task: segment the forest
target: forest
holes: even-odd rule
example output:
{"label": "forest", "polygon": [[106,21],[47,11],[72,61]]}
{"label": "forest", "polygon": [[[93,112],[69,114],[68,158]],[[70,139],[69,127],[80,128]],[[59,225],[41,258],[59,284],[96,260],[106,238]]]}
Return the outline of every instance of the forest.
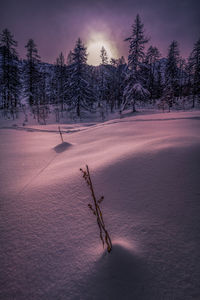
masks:
{"label": "forest", "polygon": [[169,45],[167,57],[162,57],[158,48],[150,44],[150,40],[146,37],[143,23],[139,15],[137,15],[130,31],[130,36],[125,39],[129,46],[129,51],[127,61],[123,56],[118,59],[111,58],[109,61],[107,53],[103,45],[100,53],[95,54],[101,56],[101,64],[97,66],[87,65],[87,49],[82,40],[78,38],[75,45],[66,58],[60,53],[53,65],[41,61],[36,43],[30,38],[25,46],[27,54],[25,59],[20,58],[17,51],[17,43],[9,29],[4,29],[0,35],[0,112],[5,119],[18,118],[19,111],[25,114],[25,124],[28,120],[28,112],[32,113],[39,123],[45,124],[50,114],[54,114],[56,122],[60,122],[60,118],[80,119],[91,114],[98,115],[103,121],[109,113],[118,112],[121,117],[124,111],[130,109],[134,112],[141,108],[159,109],[163,111],[169,111],[173,109],[184,110],[199,107],[200,103],[200,38],[195,42],[190,55],[187,59],[180,56],[180,51],[178,42],[174,40]]}

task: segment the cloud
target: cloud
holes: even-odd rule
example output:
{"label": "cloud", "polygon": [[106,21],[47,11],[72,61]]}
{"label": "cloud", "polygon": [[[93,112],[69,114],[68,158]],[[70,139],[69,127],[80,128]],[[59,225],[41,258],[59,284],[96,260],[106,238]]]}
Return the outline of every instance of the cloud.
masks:
{"label": "cloud", "polygon": [[119,55],[128,55],[128,44],[123,41],[131,33],[131,25],[134,21],[136,14],[140,14],[144,23],[146,32],[151,38],[150,43],[159,47],[163,55],[166,55],[168,46],[173,39],[178,40],[180,44],[183,56],[187,56],[191,50],[195,41],[199,38],[200,18],[199,19],[200,2],[195,0],[170,0],[166,1],[136,0],[103,0],[99,1],[91,0],[75,0],[71,1],[61,0],[50,0],[36,1],[21,0],[17,1],[13,0],[0,0],[1,7],[3,7],[0,13],[0,29],[9,28],[19,42],[19,51],[22,56],[25,56],[25,50],[24,46],[29,38],[33,38],[38,46],[39,53],[44,61],[54,62],[60,51],[64,51],[65,55],[74,47],[75,42],[79,36],[87,43],[87,35],[90,28],[97,31],[105,31],[107,35],[111,40],[117,46]]}

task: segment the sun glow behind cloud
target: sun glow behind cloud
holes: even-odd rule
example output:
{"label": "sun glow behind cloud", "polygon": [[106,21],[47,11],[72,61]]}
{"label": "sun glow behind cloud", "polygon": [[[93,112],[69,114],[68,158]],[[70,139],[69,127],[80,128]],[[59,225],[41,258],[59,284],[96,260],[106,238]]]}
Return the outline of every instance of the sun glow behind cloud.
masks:
{"label": "sun glow behind cloud", "polygon": [[88,42],[86,43],[88,55],[88,64],[97,66],[98,65],[101,63],[101,59],[100,57],[102,45],[104,47],[107,53],[108,59],[109,62],[111,58],[117,58],[117,50],[113,42],[109,40],[109,38],[104,33],[100,32],[94,32],[96,31],[92,32],[91,32],[89,36]]}

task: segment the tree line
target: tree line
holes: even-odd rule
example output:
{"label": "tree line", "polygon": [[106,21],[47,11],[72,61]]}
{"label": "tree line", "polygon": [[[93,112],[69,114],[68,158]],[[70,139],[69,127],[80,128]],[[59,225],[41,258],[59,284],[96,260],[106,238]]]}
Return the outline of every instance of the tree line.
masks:
{"label": "tree line", "polygon": [[80,118],[87,111],[94,113],[98,111],[103,120],[107,113],[117,111],[122,114],[124,110],[132,108],[133,112],[139,107],[147,105],[153,108],[171,109],[173,107],[185,108],[186,102],[193,108],[200,103],[200,38],[196,42],[188,59],[181,58],[178,41],[172,41],[169,46],[167,58],[162,58],[158,48],[151,45],[147,48],[146,46],[149,40],[145,35],[144,26],[139,15],[137,15],[131,29],[131,35],[124,40],[129,43],[129,53],[127,63],[123,57],[109,60],[104,46],[99,54],[101,58],[101,63],[98,67],[87,65],[87,49],[79,37],[75,45],[66,60],[62,51],[54,64],[42,63],[34,39],[29,39],[25,47],[27,52],[26,59],[21,60],[17,52],[17,43],[9,30],[5,28],[0,35],[0,109],[6,114],[11,114],[14,118],[19,110],[29,106],[30,110],[37,116],[38,120],[47,118],[51,106],[59,122],[60,114],[66,111],[71,112],[72,116]]}

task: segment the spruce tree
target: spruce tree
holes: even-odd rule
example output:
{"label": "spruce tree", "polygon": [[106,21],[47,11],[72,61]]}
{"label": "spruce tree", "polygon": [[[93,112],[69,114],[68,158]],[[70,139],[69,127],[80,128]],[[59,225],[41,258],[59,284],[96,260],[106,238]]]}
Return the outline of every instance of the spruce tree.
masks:
{"label": "spruce tree", "polygon": [[25,65],[25,77],[24,75],[25,81],[25,94],[28,99],[28,102],[30,106],[37,105],[39,104],[38,94],[39,90],[40,78],[39,65],[40,59],[36,45],[33,39],[29,39],[29,40],[25,47],[27,50],[27,59]]}
{"label": "spruce tree", "polygon": [[101,55],[100,56],[101,60],[101,64],[104,65],[108,64],[108,57],[107,52],[103,46],[102,45],[101,51]]}
{"label": "spruce tree", "polygon": [[194,46],[193,50],[190,56],[190,63],[192,74],[192,81],[193,89],[192,87],[193,98],[193,102],[192,106],[194,109],[195,105],[195,100],[197,96],[200,101],[200,39],[198,39]]}
{"label": "spruce tree", "polygon": [[101,63],[99,67],[99,77],[100,77],[99,82],[99,86],[98,105],[99,109],[100,107],[101,114],[104,114],[107,109],[106,107],[108,102],[109,102],[108,94],[108,80],[109,76],[107,67],[108,65],[108,58],[107,53],[104,47],[102,46],[100,53]]}
{"label": "spruce tree", "polygon": [[73,62],[73,53],[70,49],[70,51],[67,57],[67,65],[71,65]]}
{"label": "spruce tree", "polygon": [[126,85],[124,91],[124,102],[123,109],[132,104],[133,113],[135,110],[135,104],[137,100],[143,100],[150,94],[144,86],[144,79],[141,72],[145,56],[144,50],[145,46],[149,39],[145,37],[143,28],[144,26],[142,23],[139,15],[137,15],[134,23],[132,26],[132,35],[124,40],[129,42],[128,70],[127,75],[125,82]]}
{"label": "spruce tree", "polygon": [[38,104],[41,105],[45,105],[49,103],[50,91],[50,73],[49,66],[45,64],[40,64],[39,76],[40,80],[39,85],[38,100]]}
{"label": "spruce tree", "polygon": [[137,78],[138,77],[141,65],[144,61],[145,55],[144,51],[145,45],[149,40],[145,37],[143,28],[144,26],[141,21],[139,14],[136,17],[134,24],[132,26],[132,35],[124,40],[129,42],[129,48],[128,65],[129,69],[133,71],[135,74],[133,75]]}
{"label": "spruce tree", "polygon": [[55,71],[56,79],[55,77],[56,83],[57,98],[57,102],[58,104],[59,102],[61,111],[63,111],[64,107],[65,99],[65,94],[66,76],[66,67],[63,53],[61,52],[59,56],[56,61]]}
{"label": "spruce tree", "polygon": [[163,81],[161,67],[161,61],[159,61],[156,69],[157,77],[155,83],[155,97],[158,99],[162,97],[163,93]]}
{"label": "spruce tree", "polygon": [[17,107],[19,103],[20,89],[21,85],[20,80],[20,73],[18,56],[16,51],[17,43],[13,38],[13,36],[8,29],[4,29],[0,37],[0,57],[1,55],[0,68],[1,72],[0,76],[1,80],[0,79],[1,94],[0,92],[1,98],[1,104],[2,108],[6,109],[13,113],[15,108]]}
{"label": "spruce tree", "polygon": [[157,64],[160,57],[160,53],[158,49],[156,47],[150,46],[147,51],[146,57],[146,61],[148,68],[148,69],[147,88],[150,93],[150,98],[151,100],[156,98],[156,79],[157,81],[156,74],[158,78],[158,76],[156,68],[156,64]]}
{"label": "spruce tree", "polygon": [[76,43],[75,47],[72,54],[72,63],[69,67],[68,74],[69,74],[68,81],[68,88],[70,91],[70,99],[68,100],[69,110],[75,110],[78,117],[82,116],[81,115],[81,110],[90,110],[92,109],[93,101],[92,89],[90,85],[89,81],[87,77],[87,68],[86,64],[87,60],[87,53],[86,48],[82,42],[80,38],[79,38]]}
{"label": "spruce tree", "polygon": [[166,69],[165,72],[165,84],[164,95],[168,100],[169,110],[172,105],[174,101],[176,96],[178,96],[179,84],[179,75],[178,64],[180,59],[179,56],[179,50],[177,41],[172,41],[171,45],[170,43],[167,59]]}
{"label": "spruce tree", "polygon": [[108,94],[109,99],[110,111],[113,112],[113,109],[116,108],[120,110],[123,99],[124,83],[125,74],[126,70],[126,66],[125,61],[123,55],[122,57],[118,59],[114,59],[112,58],[110,62],[111,65],[109,69],[109,76],[107,80],[108,82],[108,86],[109,96]]}
{"label": "spruce tree", "polygon": [[186,78],[185,91],[185,95],[188,96],[189,99],[193,93],[193,89],[192,78],[193,77],[192,74],[192,68],[191,59],[191,55],[190,55],[186,63],[185,69],[186,73]]}
{"label": "spruce tree", "polygon": [[117,90],[117,106],[119,110],[121,110],[121,106],[123,102],[123,95],[125,86],[124,85],[127,69],[127,65],[123,56],[117,60],[117,74],[116,78],[117,82],[116,84]]}
{"label": "spruce tree", "polygon": [[179,64],[178,68],[179,72],[178,76],[179,80],[179,88],[178,95],[180,100],[182,99],[183,95],[184,85],[185,87],[186,81],[186,63],[185,59],[181,58],[180,57]]}

